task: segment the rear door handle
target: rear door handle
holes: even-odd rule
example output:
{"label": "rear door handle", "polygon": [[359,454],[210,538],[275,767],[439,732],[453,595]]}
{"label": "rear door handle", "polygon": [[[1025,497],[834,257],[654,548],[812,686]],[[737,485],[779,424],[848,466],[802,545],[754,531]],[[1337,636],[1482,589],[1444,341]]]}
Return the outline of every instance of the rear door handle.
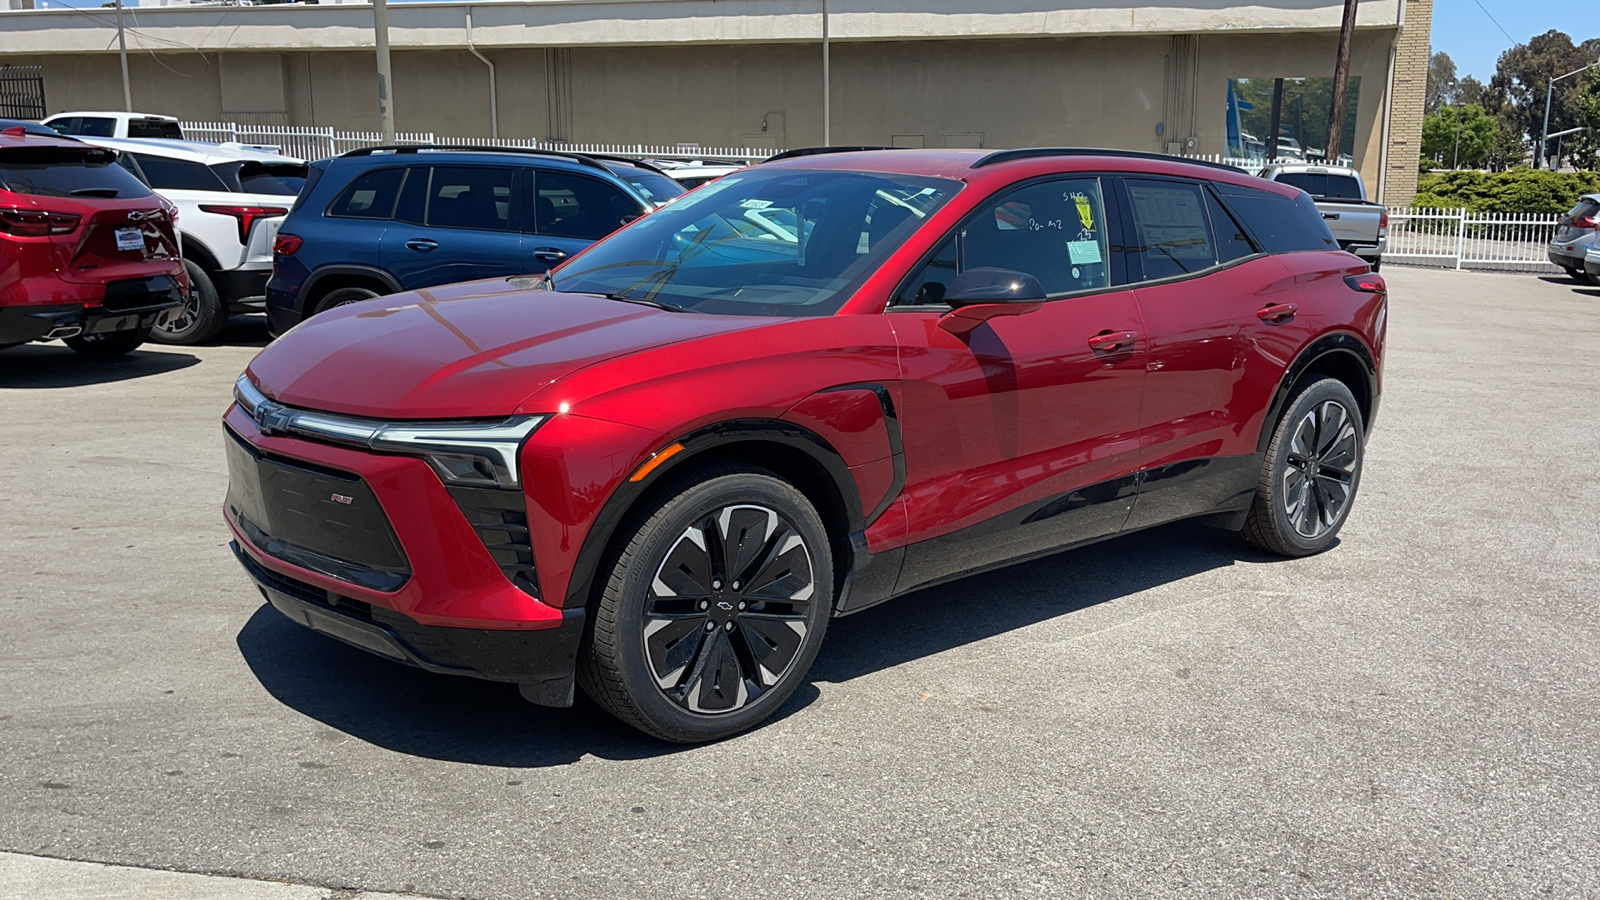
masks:
{"label": "rear door handle", "polygon": [[537,259],[548,262],[553,262],[565,259],[568,255],[565,251],[551,247],[542,247],[534,250],[532,255]]}
{"label": "rear door handle", "polygon": [[1273,304],[1258,310],[1257,314],[1260,319],[1271,324],[1278,324],[1289,320],[1297,313],[1297,304]]}
{"label": "rear door handle", "polygon": [[1101,352],[1109,352],[1124,348],[1133,344],[1137,338],[1137,333],[1132,331],[1112,332],[1107,330],[1089,338],[1088,345],[1091,349]]}
{"label": "rear door handle", "polygon": [[1335,212],[1323,212],[1321,217],[1327,220],[1339,220],[1341,217],[1341,213]]}
{"label": "rear door handle", "polygon": [[428,252],[434,250],[439,246],[438,242],[431,239],[421,238],[411,240],[406,242],[405,246],[413,251],[422,252]]}

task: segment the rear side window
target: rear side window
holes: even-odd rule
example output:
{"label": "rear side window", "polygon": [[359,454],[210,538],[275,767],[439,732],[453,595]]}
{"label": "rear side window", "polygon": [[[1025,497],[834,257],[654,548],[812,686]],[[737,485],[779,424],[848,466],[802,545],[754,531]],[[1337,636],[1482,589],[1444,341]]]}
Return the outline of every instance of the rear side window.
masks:
{"label": "rear side window", "polygon": [[1208,211],[1217,248],[1218,262],[1224,263],[1254,255],[1257,251],[1246,232],[1210,191],[1205,192]]}
{"label": "rear side window", "polygon": [[370,171],[360,176],[343,191],[330,207],[328,212],[329,216],[374,219],[388,219],[393,212],[404,169],[396,167]]}
{"label": "rear side window", "polygon": [[108,151],[83,151],[66,148],[42,147],[20,147],[0,150],[0,187],[13,192],[40,196],[130,198],[150,196],[151,190],[114,161],[114,154]]}
{"label": "rear side window", "polygon": [[182,139],[183,135],[177,122],[155,119],[134,119],[129,121],[128,130],[128,138],[157,138]]}
{"label": "rear side window", "polygon": [[1303,172],[1280,173],[1275,180],[1279,183],[1290,185],[1299,188],[1316,199],[1362,201],[1363,197],[1359,182],[1353,176],[1325,173]]}
{"label": "rear side window", "polygon": [[1218,191],[1224,204],[1248,230],[1265,253],[1279,253],[1337,249],[1338,245],[1310,197],[1303,193],[1291,199],[1274,193],[1229,185],[1218,185]]}
{"label": "rear side window", "polygon": [[228,191],[228,185],[205,164],[144,154],[131,154],[151,185],[158,190]]}
{"label": "rear side window", "polygon": [[238,168],[237,179],[240,187],[243,192],[293,196],[298,194],[307,179],[307,166],[303,164],[284,164],[245,162]]}
{"label": "rear side window", "polygon": [[1144,280],[1154,280],[1198,272],[1216,265],[1217,255],[1210,230],[1204,190],[1198,184],[1128,180],[1127,185],[1133,210],[1136,240],[1135,252],[1142,260]]}
{"label": "rear side window", "polygon": [[539,234],[587,240],[598,240],[620,227],[626,217],[638,215],[640,211],[637,204],[612,185],[586,177],[542,170],[537,172],[535,180],[535,229]]}
{"label": "rear side window", "polygon": [[512,191],[516,170],[498,167],[434,166],[430,187],[427,192],[426,222],[427,226],[499,231],[513,231],[512,206]]}

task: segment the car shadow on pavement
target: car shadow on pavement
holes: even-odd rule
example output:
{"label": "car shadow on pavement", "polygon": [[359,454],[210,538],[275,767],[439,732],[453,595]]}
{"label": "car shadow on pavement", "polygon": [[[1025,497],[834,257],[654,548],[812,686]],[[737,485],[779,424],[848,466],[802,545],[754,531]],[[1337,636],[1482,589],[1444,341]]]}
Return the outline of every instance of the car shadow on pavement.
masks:
{"label": "car shadow on pavement", "polygon": [[93,359],[85,357],[60,344],[29,344],[0,351],[0,388],[31,389],[67,388],[128,380],[171,372],[192,366],[200,362],[196,356],[178,350],[141,348],[125,355],[109,359]]}
{"label": "car shadow on pavement", "polygon": [[[646,759],[691,749],[654,740],[613,719],[578,691],[573,708],[540,708],[523,700],[514,685],[434,674],[388,661],[301,627],[264,603],[239,632],[236,643],[253,674],[271,695],[290,708],[345,733],[393,751],[437,760],[520,768],[565,765],[590,753],[608,759]],[[1099,544],[1091,551],[1068,552],[926,589],[833,622],[809,677],[768,723],[803,710],[821,695],[813,681],[839,683],[1238,562],[1276,559],[1246,548],[1235,535],[1192,523],[1179,523]]]}
{"label": "car shadow on pavement", "polygon": [[204,343],[208,345],[220,345],[263,348],[272,340],[267,330],[266,319],[264,315],[235,315],[230,317],[228,323],[218,335]]}

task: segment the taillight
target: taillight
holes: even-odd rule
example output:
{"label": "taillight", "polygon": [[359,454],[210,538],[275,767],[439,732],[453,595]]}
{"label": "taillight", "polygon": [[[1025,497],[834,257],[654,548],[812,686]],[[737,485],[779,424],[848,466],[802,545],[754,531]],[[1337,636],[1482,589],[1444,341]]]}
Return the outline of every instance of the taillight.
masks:
{"label": "taillight", "polygon": [[76,230],[80,221],[80,216],[74,214],[6,208],[0,208],[0,232],[22,237],[33,237],[68,234]]}
{"label": "taillight", "polygon": [[1593,216],[1576,217],[1571,221],[1572,226],[1583,228],[1597,228],[1597,217]]}
{"label": "taillight", "polygon": [[198,207],[203,211],[231,216],[237,218],[240,244],[247,244],[252,225],[259,219],[283,215],[287,215],[288,209],[281,207],[247,206],[202,205]]}
{"label": "taillight", "polygon": [[272,253],[276,257],[293,256],[303,244],[303,239],[295,235],[280,233],[275,240]]}
{"label": "taillight", "polygon": [[1386,233],[1389,222],[1389,218],[1386,210],[1381,212],[1380,211],[1379,224],[1379,229],[1380,235]]}
{"label": "taillight", "polygon": [[1386,285],[1382,277],[1374,273],[1344,276],[1344,281],[1351,289],[1361,292],[1380,294],[1386,293]]}

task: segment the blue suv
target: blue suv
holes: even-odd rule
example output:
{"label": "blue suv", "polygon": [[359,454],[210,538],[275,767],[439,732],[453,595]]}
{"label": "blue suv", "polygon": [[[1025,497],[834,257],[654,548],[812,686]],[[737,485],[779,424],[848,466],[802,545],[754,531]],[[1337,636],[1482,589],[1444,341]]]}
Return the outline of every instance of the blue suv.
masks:
{"label": "blue suv", "polygon": [[265,295],[270,332],[278,335],[305,318],[333,307],[397,292],[480,278],[540,273],[685,190],[659,169],[636,160],[520,149],[408,146],[364,148],[311,164],[305,184],[275,239],[273,273]]}

